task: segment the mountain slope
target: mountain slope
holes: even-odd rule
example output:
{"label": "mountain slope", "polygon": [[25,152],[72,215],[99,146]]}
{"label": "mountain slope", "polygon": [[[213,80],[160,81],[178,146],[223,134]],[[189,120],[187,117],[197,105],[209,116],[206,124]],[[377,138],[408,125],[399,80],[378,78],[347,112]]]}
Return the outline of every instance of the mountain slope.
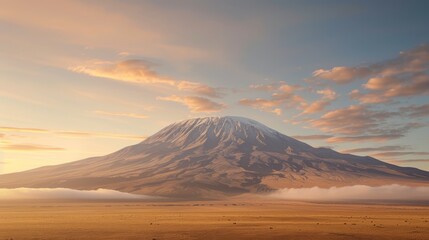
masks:
{"label": "mountain slope", "polygon": [[125,192],[185,198],[213,198],[244,193],[260,193],[286,187],[303,187],[318,186],[323,187],[361,184],[376,185],[399,183],[410,185],[425,185],[429,183],[429,173],[415,168],[403,168],[368,157],[362,157],[339,153],[329,149],[312,147],[278,132],[253,120],[237,117],[213,117],[192,119],[173,124],[168,126],[139,144],[127,147],[109,155],[91,158],[61,165],[44,167],[24,172],[4,175],[0,176],[0,187],[65,187],[79,189],[107,188]]}

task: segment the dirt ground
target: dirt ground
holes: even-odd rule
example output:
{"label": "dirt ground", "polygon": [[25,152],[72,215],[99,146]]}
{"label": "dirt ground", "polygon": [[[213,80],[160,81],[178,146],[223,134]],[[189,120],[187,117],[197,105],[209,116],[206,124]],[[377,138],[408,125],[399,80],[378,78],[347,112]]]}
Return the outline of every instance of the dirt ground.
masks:
{"label": "dirt ground", "polygon": [[322,204],[272,201],[268,202],[239,200],[233,201],[169,202],[47,202],[0,202],[0,240],[39,239],[147,239],[151,240],[174,239],[289,239],[390,239],[429,239],[429,206],[369,205],[343,204]]}

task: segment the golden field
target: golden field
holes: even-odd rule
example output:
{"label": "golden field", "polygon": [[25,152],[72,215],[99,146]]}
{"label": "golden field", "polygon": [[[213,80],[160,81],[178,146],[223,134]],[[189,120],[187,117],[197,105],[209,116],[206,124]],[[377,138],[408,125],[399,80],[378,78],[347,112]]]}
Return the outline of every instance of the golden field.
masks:
{"label": "golden field", "polygon": [[98,239],[206,239],[365,239],[429,239],[429,206],[370,205],[348,204],[321,204],[309,203],[253,200],[223,201],[177,202],[138,202],[134,201],[122,202],[55,202],[51,201],[29,202],[0,202],[0,239]]}

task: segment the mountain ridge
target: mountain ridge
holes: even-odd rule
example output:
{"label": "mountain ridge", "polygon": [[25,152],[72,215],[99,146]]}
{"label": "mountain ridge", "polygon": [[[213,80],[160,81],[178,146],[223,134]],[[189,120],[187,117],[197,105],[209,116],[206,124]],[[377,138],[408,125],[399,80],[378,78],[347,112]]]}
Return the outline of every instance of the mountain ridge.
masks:
{"label": "mountain ridge", "polygon": [[287,187],[308,187],[315,186],[324,187],[353,185],[357,184],[376,185],[399,183],[410,185],[429,185],[429,173],[418,169],[400,167],[371,158],[339,153],[331,149],[317,148],[287,136],[256,121],[242,117],[228,116],[190,119],[171,124],[139,143],[104,156],[90,158],[54,166],[49,166],[18,173],[0,175],[0,187],[66,187],[85,190],[91,189],[104,188],[133,193],[183,198],[214,198],[249,193],[264,193]]}

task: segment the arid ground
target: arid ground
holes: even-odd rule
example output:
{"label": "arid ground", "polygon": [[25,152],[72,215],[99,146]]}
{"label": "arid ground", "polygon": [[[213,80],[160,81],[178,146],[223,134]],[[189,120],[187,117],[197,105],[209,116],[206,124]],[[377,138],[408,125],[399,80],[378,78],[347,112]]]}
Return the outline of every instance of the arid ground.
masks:
{"label": "arid ground", "polygon": [[324,204],[289,202],[237,200],[237,201],[167,202],[56,202],[49,201],[39,202],[0,202],[0,239],[100,239],[219,239],[408,239],[429,239],[429,206],[335,204]]}

